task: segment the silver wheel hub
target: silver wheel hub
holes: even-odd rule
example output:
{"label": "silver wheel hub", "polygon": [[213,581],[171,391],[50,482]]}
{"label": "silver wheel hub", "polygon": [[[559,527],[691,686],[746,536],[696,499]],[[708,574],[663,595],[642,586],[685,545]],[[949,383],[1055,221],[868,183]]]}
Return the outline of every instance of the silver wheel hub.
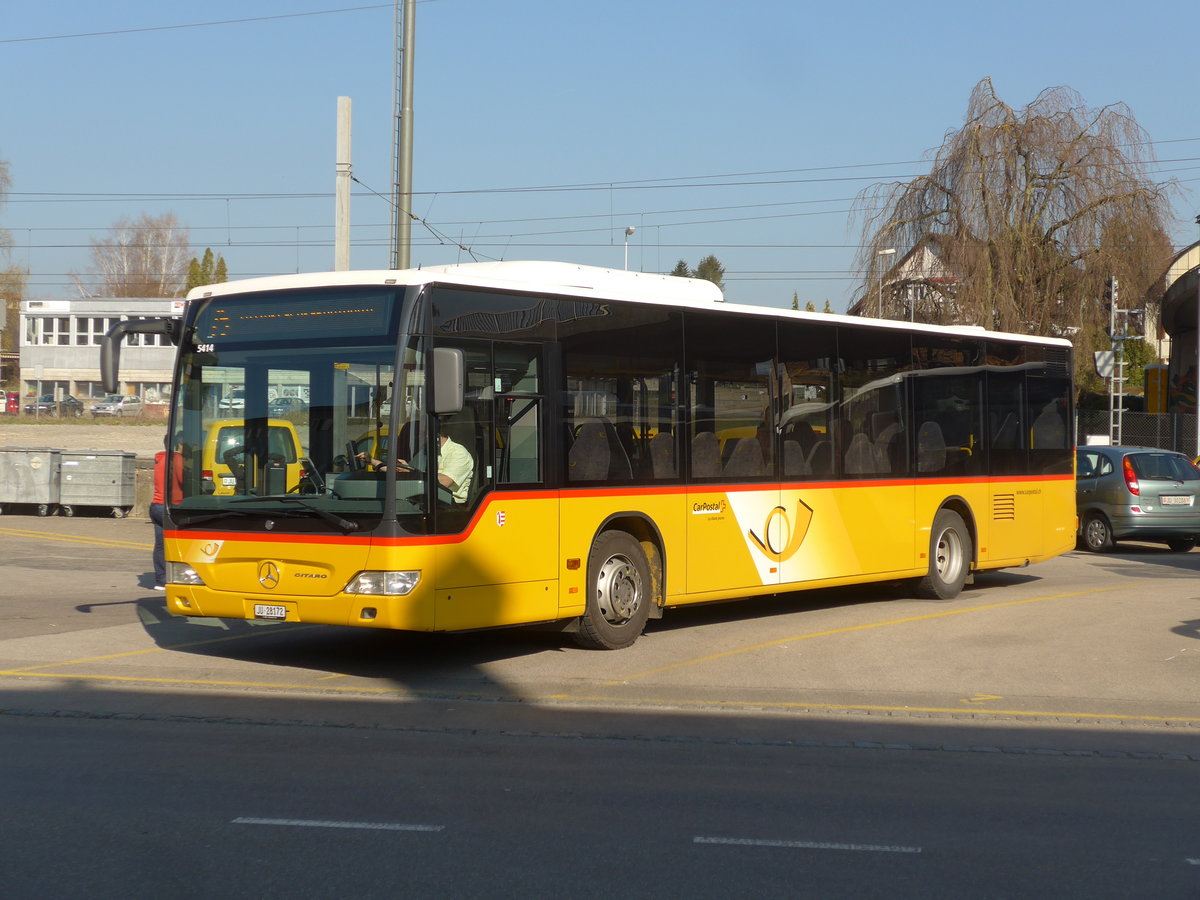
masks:
{"label": "silver wheel hub", "polygon": [[941,533],[935,546],[935,553],[934,568],[941,581],[948,582],[956,578],[963,565],[964,550],[962,542],[957,532],[953,530],[948,530]]}
{"label": "silver wheel hub", "polygon": [[598,607],[605,620],[613,624],[620,624],[629,620],[636,612],[640,606],[643,590],[640,576],[635,566],[624,556],[617,555],[610,558],[601,566],[597,577],[596,594]]}

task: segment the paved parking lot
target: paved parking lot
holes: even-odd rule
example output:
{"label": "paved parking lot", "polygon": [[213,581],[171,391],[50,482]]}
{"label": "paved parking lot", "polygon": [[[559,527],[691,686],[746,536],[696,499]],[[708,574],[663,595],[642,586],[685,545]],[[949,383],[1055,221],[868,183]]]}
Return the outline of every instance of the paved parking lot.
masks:
{"label": "paved parking lot", "polygon": [[155,452],[161,449],[166,427],[165,421],[155,422],[110,421],[77,423],[73,421],[50,419],[35,424],[23,416],[19,422],[13,417],[0,415],[0,447],[30,447],[75,450],[117,450],[135,453],[139,459],[151,460]]}
{"label": "paved parking lot", "polygon": [[913,600],[899,585],[878,585],[670,611],[630,649],[616,652],[584,652],[559,633],[514,629],[459,635],[402,634],[355,629],[167,617],[162,596],[149,589],[152,527],[145,519],[0,517],[4,580],[0,612],[0,693],[44,694],[47,703],[79,704],[91,691],[137,690],[137,704],[176,709],[229,694],[330,701],[503,701],[535,706],[691,711],[749,711],[779,715],[968,721],[1173,730],[1192,735],[1200,723],[1200,608],[1196,578],[1200,553],[1174,554],[1147,544],[1109,555],[1073,553],[1039,566],[988,574],[949,603]]}

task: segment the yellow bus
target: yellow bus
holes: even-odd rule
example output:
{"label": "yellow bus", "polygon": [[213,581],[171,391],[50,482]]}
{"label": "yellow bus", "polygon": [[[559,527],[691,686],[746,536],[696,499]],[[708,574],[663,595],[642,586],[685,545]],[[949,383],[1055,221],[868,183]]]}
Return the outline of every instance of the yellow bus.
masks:
{"label": "yellow bus", "polygon": [[[976,572],[1046,560],[1075,545],[1072,348],[1065,340],[730,304],[706,281],[544,262],[499,262],[385,271],[286,276],[205,286],[189,293],[183,320],[127,322],[114,327],[103,345],[102,377],[116,383],[120,342],[126,331],[161,330],[179,344],[170,425],[183,448],[184,498],[165,509],[169,610],[181,616],[259,619],[426,631],[554,624],[588,647],[614,649],[632,645],[650,619],[679,606],[839,585],[906,579],[920,595],[952,599]],[[279,477],[279,451],[271,443],[270,399],[285,390],[309,402],[289,420],[296,430],[301,477]],[[239,475],[219,491],[204,476],[209,431],[240,418]],[[232,411],[219,403],[230,383],[243,386],[244,408]]]}

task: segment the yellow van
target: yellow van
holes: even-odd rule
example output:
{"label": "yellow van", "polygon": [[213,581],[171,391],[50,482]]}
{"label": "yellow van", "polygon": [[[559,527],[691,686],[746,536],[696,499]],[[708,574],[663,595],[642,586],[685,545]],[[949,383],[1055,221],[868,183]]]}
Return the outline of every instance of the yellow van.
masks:
{"label": "yellow van", "polygon": [[[246,479],[244,445],[245,422],[241,419],[213,420],[207,427],[202,460],[201,492],[219,495],[231,495],[245,490],[244,483]],[[299,490],[303,473],[300,460],[302,453],[298,432],[289,420],[267,419],[267,441],[268,455],[265,472],[257,476],[266,479],[265,490],[256,492],[275,494]]]}

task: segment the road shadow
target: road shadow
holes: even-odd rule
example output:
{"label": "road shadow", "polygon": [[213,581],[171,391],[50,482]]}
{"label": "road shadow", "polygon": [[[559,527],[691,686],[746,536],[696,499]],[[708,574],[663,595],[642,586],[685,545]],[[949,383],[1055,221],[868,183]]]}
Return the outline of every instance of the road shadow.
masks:
{"label": "road shadow", "polygon": [[1182,622],[1176,627],[1171,629],[1171,632],[1187,638],[1200,640],[1200,618]]}
{"label": "road shadow", "polygon": [[1067,761],[1093,760],[1093,764],[1168,762],[1189,778],[1197,761],[1196,727],[1125,727],[1106,722],[989,720],[969,714],[936,716],[854,715],[802,712],[781,714],[747,710],[624,709],[567,704],[410,697],[399,703],[359,697],[283,694],[201,693],[119,688],[83,681],[64,681],[36,687],[6,685],[0,693],[0,716],[159,722],[207,727],[230,726],[291,729],[300,741],[305,728],[451,734],[479,741],[516,737],[529,740],[612,741],[663,744],[664,752],[678,753],[687,745],[736,745],[750,752],[782,749],[798,752],[834,750],[857,754],[882,754],[936,762],[972,754],[998,761],[1054,757]]}
{"label": "road shadow", "polygon": [[[1080,549],[1068,552],[1065,556],[1083,558],[1112,572],[1124,574],[1128,563],[1135,563],[1140,567],[1151,567],[1162,570],[1157,577],[1172,577],[1180,571],[1200,574],[1200,550],[1173,552],[1163,545],[1144,543],[1120,542],[1111,552],[1095,553]],[[1139,567],[1137,577],[1155,577],[1155,572]]]}

